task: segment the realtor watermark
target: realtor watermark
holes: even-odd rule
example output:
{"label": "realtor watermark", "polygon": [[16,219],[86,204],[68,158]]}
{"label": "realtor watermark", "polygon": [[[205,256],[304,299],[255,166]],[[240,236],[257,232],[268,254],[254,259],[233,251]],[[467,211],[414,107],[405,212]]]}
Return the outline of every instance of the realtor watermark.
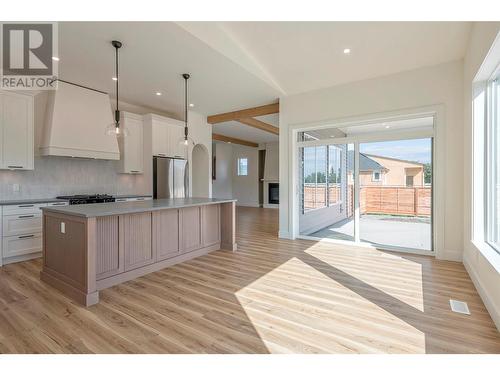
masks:
{"label": "realtor watermark", "polygon": [[58,63],[58,44],[57,23],[22,23],[0,23],[0,40],[1,46],[0,51],[0,88],[11,90],[53,90],[57,88]]}

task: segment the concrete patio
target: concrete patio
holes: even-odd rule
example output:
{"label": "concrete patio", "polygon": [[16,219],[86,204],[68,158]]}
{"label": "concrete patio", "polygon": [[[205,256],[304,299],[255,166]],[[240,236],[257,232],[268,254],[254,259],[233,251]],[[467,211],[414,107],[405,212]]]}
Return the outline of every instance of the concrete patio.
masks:
{"label": "concrete patio", "polygon": [[[361,215],[360,222],[360,236],[362,241],[371,243],[375,245],[393,246],[408,249],[427,250],[431,250],[431,223],[430,218],[426,218],[410,216],[375,215],[369,214]],[[320,238],[327,238],[347,240],[353,240],[354,226],[354,219],[346,219],[309,235]]]}

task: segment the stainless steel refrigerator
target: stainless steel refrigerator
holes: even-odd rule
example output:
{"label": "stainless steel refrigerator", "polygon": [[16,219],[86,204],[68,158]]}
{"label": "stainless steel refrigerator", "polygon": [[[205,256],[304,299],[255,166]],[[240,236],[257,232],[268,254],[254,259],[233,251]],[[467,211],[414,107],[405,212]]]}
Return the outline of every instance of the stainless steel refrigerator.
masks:
{"label": "stainless steel refrigerator", "polygon": [[188,196],[189,182],[189,172],[187,160],[167,157],[153,156],[153,195],[154,199],[171,198],[183,198]]}

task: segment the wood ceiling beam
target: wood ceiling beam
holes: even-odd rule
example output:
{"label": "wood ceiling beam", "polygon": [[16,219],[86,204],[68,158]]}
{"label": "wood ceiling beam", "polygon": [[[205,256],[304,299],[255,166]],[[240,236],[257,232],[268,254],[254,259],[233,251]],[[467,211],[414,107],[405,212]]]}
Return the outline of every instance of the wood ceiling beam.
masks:
{"label": "wood ceiling beam", "polygon": [[254,118],[244,118],[237,120],[237,121],[241,123],[261,130],[277,135],[279,135],[279,128]]}
{"label": "wood ceiling beam", "polygon": [[210,116],[207,117],[207,122],[211,124],[215,124],[223,122],[232,121],[237,121],[243,119],[261,116],[270,114],[279,113],[279,103],[272,104],[246,109],[242,110],[219,114]]}
{"label": "wood ceiling beam", "polygon": [[241,139],[225,136],[220,134],[212,133],[212,140],[217,141],[222,141],[222,142],[238,144],[251,147],[258,147],[258,144],[253,142],[247,141]]}

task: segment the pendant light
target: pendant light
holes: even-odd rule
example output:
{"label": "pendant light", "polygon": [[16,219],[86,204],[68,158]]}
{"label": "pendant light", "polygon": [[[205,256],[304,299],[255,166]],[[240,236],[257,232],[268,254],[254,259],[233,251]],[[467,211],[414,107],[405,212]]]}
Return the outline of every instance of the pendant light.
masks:
{"label": "pendant light", "polygon": [[185,73],[181,75],[184,79],[185,89],[185,107],[184,120],[185,124],[184,129],[184,136],[180,138],[179,143],[180,144],[185,147],[194,146],[195,142],[189,137],[188,122],[188,79],[190,78],[190,74]]}
{"label": "pendant light", "polygon": [[106,132],[105,130],[106,135],[114,136],[119,137],[123,137],[128,136],[128,130],[120,126],[119,96],[119,61],[118,57],[119,53],[119,49],[122,47],[122,43],[119,41],[112,41],[111,43],[115,50],[115,71],[116,93],[116,107],[114,119],[114,122],[106,127]]}

